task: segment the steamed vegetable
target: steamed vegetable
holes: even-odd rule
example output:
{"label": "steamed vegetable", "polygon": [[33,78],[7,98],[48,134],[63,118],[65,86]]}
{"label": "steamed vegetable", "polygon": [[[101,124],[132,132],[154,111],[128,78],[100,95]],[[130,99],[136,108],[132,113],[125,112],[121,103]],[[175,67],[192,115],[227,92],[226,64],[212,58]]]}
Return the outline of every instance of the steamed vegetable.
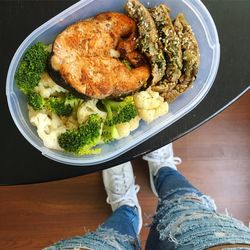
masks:
{"label": "steamed vegetable", "polygon": [[129,121],[137,116],[137,111],[135,105],[134,100],[132,96],[130,96],[125,98],[121,101],[107,100],[102,100],[102,102],[106,109],[107,113],[107,118],[105,122],[106,125],[110,126],[115,125],[120,123],[129,122]]}
{"label": "steamed vegetable", "polygon": [[60,116],[69,116],[71,115],[73,111],[82,101],[82,99],[80,99],[69,93],[65,94],[67,95],[63,95],[55,97],[50,97],[47,101],[47,106],[49,109],[51,111]]}
{"label": "steamed vegetable", "polygon": [[44,72],[43,74],[42,72],[41,78],[38,84],[34,89],[35,92],[39,94],[44,98],[48,98],[52,96],[58,96],[68,92],[67,90],[58,85],[52,80],[48,74],[49,73]]}
{"label": "steamed vegetable", "polygon": [[102,137],[102,141],[105,143],[108,143],[113,141],[119,139],[119,134],[115,125],[111,125],[111,126],[105,124],[103,127]]}
{"label": "steamed vegetable", "polygon": [[59,145],[57,140],[58,136],[66,131],[66,127],[62,120],[60,117],[53,113],[47,113],[45,109],[37,111],[36,111],[30,106],[28,107],[29,111],[29,118],[32,125],[36,126],[38,135],[42,139],[44,146],[49,148],[52,149],[58,150],[62,150],[62,149]]}
{"label": "steamed vegetable", "polygon": [[48,106],[50,110],[60,116],[68,116],[72,113],[73,109],[70,104],[66,104],[66,99],[63,97],[50,97],[48,101]]}
{"label": "steamed vegetable", "polygon": [[65,105],[70,105],[73,109],[77,107],[81,104],[83,100],[77,97],[71,93],[67,93],[67,95],[65,97]]}
{"label": "steamed vegetable", "polygon": [[140,118],[141,118],[148,123],[152,122],[159,117],[167,113],[169,108],[168,103],[164,101],[163,97],[160,96],[158,92],[155,92],[150,89],[152,88],[148,88],[146,91],[142,91],[135,94],[134,97],[135,104]]}
{"label": "steamed vegetable", "polygon": [[107,113],[101,110],[97,107],[98,100],[96,99],[90,99],[90,100],[83,102],[82,102],[77,110],[77,119],[79,124],[80,124],[86,121],[91,114],[97,114],[104,120],[106,119]]}
{"label": "steamed vegetable", "polygon": [[33,91],[34,89],[38,84],[41,78],[41,74],[45,71],[47,60],[49,55],[48,46],[40,42],[38,42],[27,50],[24,55],[20,62],[19,67],[15,75],[15,77],[16,83],[18,87],[23,93],[27,94]]}
{"label": "steamed vegetable", "polygon": [[58,137],[58,142],[61,148],[68,152],[75,153],[73,154],[80,155],[91,154],[100,152],[100,149],[92,148],[95,146],[100,142],[102,130],[103,122],[102,118],[99,115],[95,114],[94,115],[90,115],[88,120],[84,123],[77,129],[69,129]]}
{"label": "steamed vegetable", "polygon": [[102,138],[104,142],[110,142],[112,141],[120,138],[119,132],[118,131],[116,125],[125,123],[129,122],[134,118],[137,116],[137,111],[134,102],[133,97],[130,96],[125,98],[121,101],[107,100],[102,100],[102,102],[105,108],[107,113],[107,117],[104,124],[103,133]]}
{"label": "steamed vegetable", "polygon": [[132,119],[128,122],[123,123],[115,125],[116,129],[116,130],[118,134],[118,138],[116,139],[119,139],[129,136],[130,133],[139,127],[139,123],[141,118],[138,116],[136,116],[136,117]]}
{"label": "steamed vegetable", "polygon": [[35,110],[39,110],[43,109],[45,105],[45,101],[43,97],[37,93],[35,92],[29,92],[31,93],[27,94],[27,101],[30,106]]}

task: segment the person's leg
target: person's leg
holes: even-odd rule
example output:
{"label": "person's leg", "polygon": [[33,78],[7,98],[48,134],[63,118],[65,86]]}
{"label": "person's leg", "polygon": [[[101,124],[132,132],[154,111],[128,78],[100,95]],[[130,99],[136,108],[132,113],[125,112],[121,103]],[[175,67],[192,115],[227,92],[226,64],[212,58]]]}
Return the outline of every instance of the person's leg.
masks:
{"label": "person's leg", "polygon": [[136,195],[140,188],[134,183],[134,177],[132,167],[130,163],[125,163],[110,169],[103,171],[103,177],[104,185],[108,195],[107,202],[112,206],[113,213],[96,231],[88,233],[82,236],[78,236],[67,240],[62,240],[50,247],[46,248],[46,250],[77,249],[90,249],[115,250],[119,249],[124,250],[140,249],[140,245],[138,237],[141,227],[142,222],[141,213],[141,209],[138,202],[137,195]]}
{"label": "person's leg", "polygon": [[134,238],[137,238],[138,234],[139,218],[138,210],[136,206],[132,207],[127,205],[123,205],[113,212],[112,216],[111,216],[100,226],[103,228],[112,229],[124,235],[128,235]]}
{"label": "person's leg", "polygon": [[173,195],[177,193],[180,195],[190,192],[193,192],[202,195],[202,193],[197,189],[183,176],[176,170],[170,167],[162,167],[157,173],[155,177],[154,178],[154,185],[157,191],[158,196],[162,201],[167,195],[169,200]]}
{"label": "person's leg", "polygon": [[184,250],[195,249],[195,250],[208,248],[212,246],[229,243],[233,244],[235,243],[250,244],[250,230],[240,222],[230,217],[216,213],[216,208],[213,201],[209,197],[204,195],[188,182],[176,169],[175,163],[179,163],[180,159],[173,156],[172,145],[170,144],[159,150],[145,156],[144,158],[149,162],[150,174],[152,180],[151,184],[153,192],[155,192],[159,198],[159,202],[156,213],[150,231],[146,246],[146,250],[180,249]]}

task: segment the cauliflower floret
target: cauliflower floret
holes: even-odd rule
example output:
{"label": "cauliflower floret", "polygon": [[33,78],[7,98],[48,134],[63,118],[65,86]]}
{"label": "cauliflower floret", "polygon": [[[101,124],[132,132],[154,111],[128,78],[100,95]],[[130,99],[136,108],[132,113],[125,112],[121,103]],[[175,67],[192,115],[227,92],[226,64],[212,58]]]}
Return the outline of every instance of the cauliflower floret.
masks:
{"label": "cauliflower floret", "polygon": [[48,98],[51,96],[55,96],[60,93],[64,93],[68,92],[68,91],[55,83],[50,77],[47,73],[43,73],[39,82],[38,86],[35,87],[35,92],[36,92],[42,96],[44,98]]}
{"label": "cauliflower floret", "polygon": [[141,118],[138,116],[137,116],[131,120],[130,121],[129,123],[130,127],[130,131],[132,131],[136,130],[139,126],[139,125]]}
{"label": "cauliflower floret", "polygon": [[116,139],[124,138],[122,137],[127,137],[130,133],[130,127],[129,122],[124,122],[126,123],[117,124],[116,127],[118,134],[118,138]]}
{"label": "cauliflower floret", "polygon": [[29,109],[29,117],[30,121],[33,125],[37,127],[37,132],[39,137],[43,140],[44,146],[49,148],[51,149],[62,150],[58,143],[57,139],[60,134],[65,132],[66,131],[66,127],[63,123],[61,119],[56,114],[50,113],[51,114],[44,112],[46,111],[34,111],[30,106]]}
{"label": "cauliflower floret", "polygon": [[118,134],[119,135],[117,139],[122,139],[120,138],[126,137],[133,131],[139,127],[140,118],[141,117],[137,116],[131,120],[130,121],[125,123],[117,124],[116,127]]}
{"label": "cauliflower floret", "polygon": [[142,91],[134,95],[134,99],[137,110],[140,118],[141,118],[148,123],[150,123],[159,117],[167,113],[169,109],[168,103],[164,101],[163,97],[160,96],[158,92],[155,92],[150,89],[152,88],[148,88],[146,91]]}
{"label": "cauliflower floret", "polygon": [[77,111],[77,119],[79,124],[80,124],[86,121],[91,114],[97,114],[105,120],[107,115],[107,113],[98,109],[97,105],[96,107],[98,100],[96,99],[92,99],[85,102],[80,105]]}

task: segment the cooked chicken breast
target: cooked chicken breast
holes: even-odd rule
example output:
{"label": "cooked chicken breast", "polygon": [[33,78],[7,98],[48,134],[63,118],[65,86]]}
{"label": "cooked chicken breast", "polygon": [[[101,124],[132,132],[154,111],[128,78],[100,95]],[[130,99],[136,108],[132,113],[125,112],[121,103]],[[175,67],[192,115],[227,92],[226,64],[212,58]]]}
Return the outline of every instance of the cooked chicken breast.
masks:
{"label": "cooked chicken breast", "polygon": [[[135,23],[132,19],[125,15],[120,13],[114,13],[113,12],[100,14],[93,18],[77,22],[65,29],[62,33],[58,35],[54,42],[52,50],[52,55],[50,61],[50,75],[58,84],[62,83],[66,86],[73,88],[81,94],[98,99],[103,99],[109,97],[117,97],[129,94],[141,88],[147,81],[150,75],[150,66],[147,65],[144,58],[136,49],[137,28]],[[125,58],[129,60],[134,67],[130,70],[120,59]],[[58,82],[58,73],[61,79]]]}

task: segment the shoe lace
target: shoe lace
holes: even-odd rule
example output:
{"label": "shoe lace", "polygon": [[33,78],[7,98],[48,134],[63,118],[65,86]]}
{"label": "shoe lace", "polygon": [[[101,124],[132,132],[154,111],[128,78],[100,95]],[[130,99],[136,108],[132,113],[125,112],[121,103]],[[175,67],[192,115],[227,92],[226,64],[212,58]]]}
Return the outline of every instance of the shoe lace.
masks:
{"label": "shoe lace", "polygon": [[144,156],[143,157],[144,160],[155,163],[162,164],[166,164],[166,166],[173,166],[178,165],[182,163],[182,161],[180,157],[178,157],[171,155],[169,157],[168,153],[169,153],[168,151],[163,149],[164,150],[157,150],[150,153]]}
{"label": "shoe lace", "polygon": [[108,198],[107,196],[106,202],[111,205],[113,205],[119,203],[124,200],[132,200],[135,198],[130,194],[133,192],[138,193],[140,189],[140,187],[141,186],[137,185],[132,184],[132,186],[131,184],[127,190],[124,195],[123,195],[119,198],[115,200],[111,201],[108,195]]}

